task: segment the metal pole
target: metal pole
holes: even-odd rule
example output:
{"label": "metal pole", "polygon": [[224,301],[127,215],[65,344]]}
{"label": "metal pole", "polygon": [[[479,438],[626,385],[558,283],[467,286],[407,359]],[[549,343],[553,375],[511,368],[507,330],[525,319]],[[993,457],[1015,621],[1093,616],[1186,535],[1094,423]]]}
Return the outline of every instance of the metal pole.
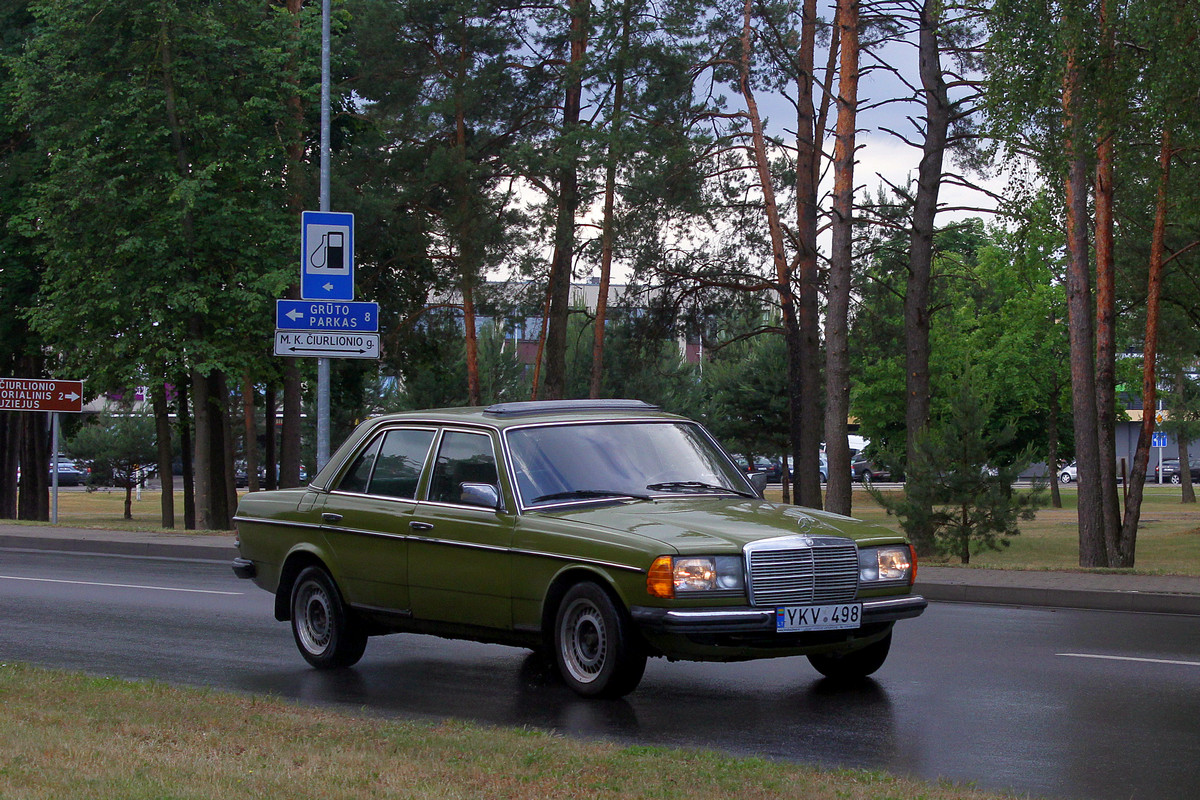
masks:
{"label": "metal pole", "polygon": [[51,521],[54,526],[58,524],[58,496],[59,482],[58,469],[59,447],[59,417],[58,412],[51,412],[51,447],[52,451],[51,474],[52,496]]}
{"label": "metal pole", "polygon": [[[320,127],[320,212],[330,211],[330,100],[331,0],[322,0],[321,104]],[[330,359],[318,358],[317,439],[317,472],[323,468],[329,459],[330,447]]]}

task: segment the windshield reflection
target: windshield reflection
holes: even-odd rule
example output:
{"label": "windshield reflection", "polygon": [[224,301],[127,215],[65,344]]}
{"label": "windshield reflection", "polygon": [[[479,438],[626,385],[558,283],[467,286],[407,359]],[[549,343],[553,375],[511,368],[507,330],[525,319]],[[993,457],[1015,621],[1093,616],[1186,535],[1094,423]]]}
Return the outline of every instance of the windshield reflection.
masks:
{"label": "windshield reflection", "polygon": [[521,501],[524,507],[539,507],[567,502],[639,499],[686,494],[748,494],[745,481],[729,461],[696,424],[668,421],[662,422],[624,422],[539,426],[509,430],[506,437]]}

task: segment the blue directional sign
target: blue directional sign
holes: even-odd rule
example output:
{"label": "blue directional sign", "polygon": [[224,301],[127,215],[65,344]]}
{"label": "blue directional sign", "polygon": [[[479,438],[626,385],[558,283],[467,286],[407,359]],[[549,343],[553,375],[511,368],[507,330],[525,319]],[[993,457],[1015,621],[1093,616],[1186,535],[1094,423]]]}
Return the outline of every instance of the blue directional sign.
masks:
{"label": "blue directional sign", "polygon": [[297,330],[359,332],[377,332],[379,328],[379,304],[374,302],[354,302],[299,300],[277,300],[276,328],[282,330]]}
{"label": "blue directional sign", "polygon": [[1152,447],[1159,448],[1165,448],[1168,444],[1168,435],[1164,432],[1154,432],[1152,435]]}
{"label": "blue directional sign", "polygon": [[345,213],[303,211],[302,216],[301,269],[301,297],[308,300],[354,300],[353,264],[353,239],[354,235],[353,214]]}

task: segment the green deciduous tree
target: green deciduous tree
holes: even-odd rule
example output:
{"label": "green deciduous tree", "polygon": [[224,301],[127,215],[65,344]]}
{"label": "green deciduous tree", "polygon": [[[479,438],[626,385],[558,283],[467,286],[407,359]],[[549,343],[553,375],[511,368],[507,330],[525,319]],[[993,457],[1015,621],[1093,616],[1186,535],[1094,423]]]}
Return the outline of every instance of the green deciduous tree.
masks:
{"label": "green deciduous tree", "polygon": [[156,434],[154,420],[150,417],[128,413],[117,415],[102,415],[89,420],[68,443],[68,448],[75,457],[88,463],[94,475],[112,475],[117,486],[125,489],[124,519],[132,519],[132,493],[140,478],[143,469],[156,462],[157,456]]}
{"label": "green deciduous tree", "polygon": [[92,391],[142,384],[190,386],[196,423],[198,509],[203,527],[229,528],[234,499],[225,374],[236,374],[265,354],[273,301],[292,280],[294,235],[284,195],[285,149],[277,134],[287,118],[283,18],[262,2],[153,3],[46,0],[33,4],[38,31],[14,67],[20,111],[47,162],[22,217],[23,231],[37,240],[48,271],[31,322],[62,355],[63,367],[88,380]]}

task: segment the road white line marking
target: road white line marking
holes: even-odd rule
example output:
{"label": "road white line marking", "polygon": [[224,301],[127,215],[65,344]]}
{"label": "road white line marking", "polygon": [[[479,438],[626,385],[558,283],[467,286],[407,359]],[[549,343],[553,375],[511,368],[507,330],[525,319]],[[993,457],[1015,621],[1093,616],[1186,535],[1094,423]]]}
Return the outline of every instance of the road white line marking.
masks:
{"label": "road white line marking", "polygon": [[0,579],[33,582],[40,582],[71,585],[90,586],[130,589],[151,590],[231,596],[238,596],[245,593],[210,590],[205,590],[143,585],[133,585],[109,583],[23,577],[0,575]]}
{"label": "road white line marking", "polygon": [[1200,662],[1179,660],[1131,657],[1097,654],[1067,653],[1059,653],[1055,655],[1063,657],[1086,658],[1093,659],[1147,663],[1192,666],[1200,667]]}

